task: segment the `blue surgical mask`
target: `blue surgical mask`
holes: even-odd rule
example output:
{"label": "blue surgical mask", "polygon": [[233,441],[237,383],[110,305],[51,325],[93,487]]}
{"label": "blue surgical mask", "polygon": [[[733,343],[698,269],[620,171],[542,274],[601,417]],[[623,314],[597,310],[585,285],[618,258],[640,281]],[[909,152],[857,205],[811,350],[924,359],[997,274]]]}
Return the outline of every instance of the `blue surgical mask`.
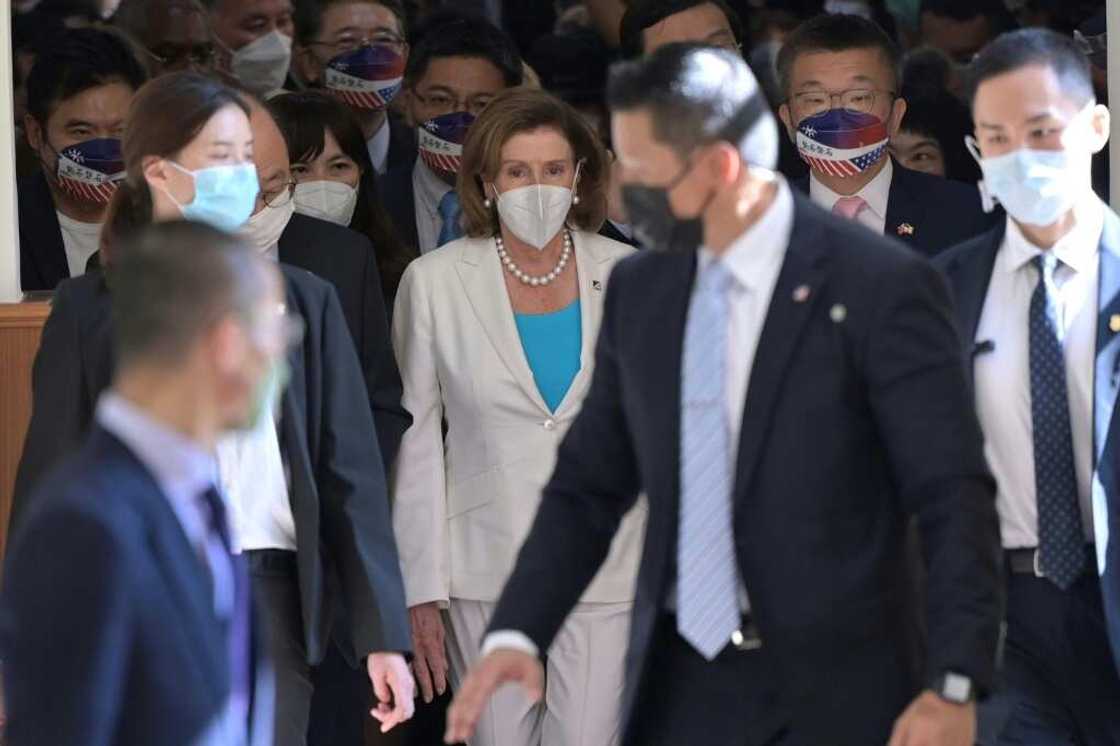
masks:
{"label": "blue surgical mask", "polygon": [[984,177],[980,187],[986,209],[990,211],[997,201],[1017,222],[1038,226],[1051,226],[1070,210],[1086,190],[1090,177],[1067,150],[1039,150],[1023,148],[1000,156],[981,158],[975,140],[968,136],[966,144],[980,165]]}
{"label": "blue surgical mask", "polygon": [[253,213],[259,188],[256,170],[252,164],[227,165],[210,167],[191,171],[172,161],[168,161],[171,165],[194,179],[195,191],[194,199],[188,204],[181,204],[165,189],[165,193],[180,210],[185,220],[204,223],[223,231],[232,232],[242,227]]}

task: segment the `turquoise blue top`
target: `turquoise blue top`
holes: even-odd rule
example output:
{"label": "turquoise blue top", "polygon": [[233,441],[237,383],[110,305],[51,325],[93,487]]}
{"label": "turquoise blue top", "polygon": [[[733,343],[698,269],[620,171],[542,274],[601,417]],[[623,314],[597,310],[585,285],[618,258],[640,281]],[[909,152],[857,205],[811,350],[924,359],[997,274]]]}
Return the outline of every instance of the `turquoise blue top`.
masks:
{"label": "turquoise blue top", "polygon": [[547,406],[554,412],[559,407],[579,370],[582,341],[581,307],[578,299],[570,305],[556,312],[544,314],[515,314],[515,320],[524,350],[538,388]]}

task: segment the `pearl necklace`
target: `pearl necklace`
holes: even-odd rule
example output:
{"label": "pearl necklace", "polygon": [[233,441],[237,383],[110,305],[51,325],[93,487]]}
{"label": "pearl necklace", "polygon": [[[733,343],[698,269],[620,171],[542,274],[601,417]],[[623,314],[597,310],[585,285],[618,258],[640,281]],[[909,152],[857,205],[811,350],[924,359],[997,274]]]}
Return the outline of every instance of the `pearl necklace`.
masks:
{"label": "pearl necklace", "polygon": [[572,254],[573,246],[570,231],[564,230],[564,245],[558,263],[553,270],[542,276],[531,276],[519,268],[505,249],[503,240],[500,235],[495,236],[495,241],[499,258],[506,269],[516,278],[526,285],[537,287],[551,284],[562,274],[568,263]]}

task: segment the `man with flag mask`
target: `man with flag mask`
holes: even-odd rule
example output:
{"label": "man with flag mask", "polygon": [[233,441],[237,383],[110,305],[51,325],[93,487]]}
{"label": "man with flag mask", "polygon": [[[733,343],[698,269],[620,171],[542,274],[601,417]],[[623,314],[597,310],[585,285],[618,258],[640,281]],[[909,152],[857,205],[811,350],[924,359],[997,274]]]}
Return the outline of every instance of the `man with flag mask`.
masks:
{"label": "man with flag mask", "polygon": [[113,32],[88,28],[68,30],[42,52],[28,78],[28,113],[24,121],[28,142],[41,164],[40,171],[18,183],[21,284],[23,291],[52,290],[63,279],[84,274],[88,260],[97,251],[106,208],[124,171],[119,139],[133,94],[145,81],[147,75],[126,41]]}
{"label": "man with flag mask", "polygon": [[301,76],[309,85],[326,90],[349,106],[359,120],[374,170],[380,175],[393,168],[410,165],[416,156],[416,135],[402,119],[389,111],[389,105],[400,93],[409,52],[406,34],[404,9],[397,0],[326,0],[300,6],[297,11],[296,66]]}
{"label": "man with flag mask", "polygon": [[929,257],[984,231],[991,223],[981,208],[979,194],[976,188],[910,170],[893,161],[886,148],[906,112],[906,101],[899,96],[898,51],[887,35],[873,22],[853,15],[821,15],[802,24],[787,39],[777,58],[779,83],[784,100],[778,112],[803,161],[810,167],[810,175],[792,182],[817,204],[839,216],[851,219],[881,234],[901,240]]}
{"label": "man with flag mask", "polygon": [[408,166],[391,170],[382,178],[382,190],[386,207],[393,219],[401,239],[419,256],[463,235],[460,223],[462,212],[454,186],[464,142],[470,125],[498,92],[522,84],[522,61],[511,39],[497,27],[478,17],[456,17],[435,22],[427,28],[410,56],[405,76],[409,115],[417,127],[419,157]]}

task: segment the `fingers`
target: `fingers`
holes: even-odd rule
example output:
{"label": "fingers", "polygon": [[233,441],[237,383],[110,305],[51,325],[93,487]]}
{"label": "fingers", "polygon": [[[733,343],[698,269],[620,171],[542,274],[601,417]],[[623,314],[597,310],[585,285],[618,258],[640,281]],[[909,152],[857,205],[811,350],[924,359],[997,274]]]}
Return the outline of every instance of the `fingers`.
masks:
{"label": "fingers", "polygon": [[468,741],[473,734],[482,709],[499,684],[499,680],[495,666],[485,661],[480,667],[469,675],[458,692],[452,705],[447,714],[447,728],[444,741],[449,744]]}
{"label": "fingers", "polygon": [[379,693],[377,694],[379,702],[376,708],[371,710],[371,714],[381,725],[381,733],[387,733],[398,725],[407,721],[414,715],[414,702],[415,692],[413,679],[402,660],[404,659],[390,661],[384,675],[378,675],[377,680],[388,692],[384,697]]}
{"label": "fingers", "polygon": [[436,693],[440,696],[444,695],[448,689],[447,676],[449,667],[447,659],[441,647],[438,657],[434,657],[429,661],[429,665],[432,675],[431,682],[434,686]]}
{"label": "fingers", "polygon": [[375,665],[371,657],[368,672],[375,695],[380,704],[388,704],[391,700],[391,691],[386,681],[387,673],[383,666]]}
{"label": "fingers", "polygon": [[433,701],[433,683],[432,676],[430,672],[431,663],[427,659],[423,645],[416,645],[412,664],[413,670],[420,693],[425,703],[429,703]]}

